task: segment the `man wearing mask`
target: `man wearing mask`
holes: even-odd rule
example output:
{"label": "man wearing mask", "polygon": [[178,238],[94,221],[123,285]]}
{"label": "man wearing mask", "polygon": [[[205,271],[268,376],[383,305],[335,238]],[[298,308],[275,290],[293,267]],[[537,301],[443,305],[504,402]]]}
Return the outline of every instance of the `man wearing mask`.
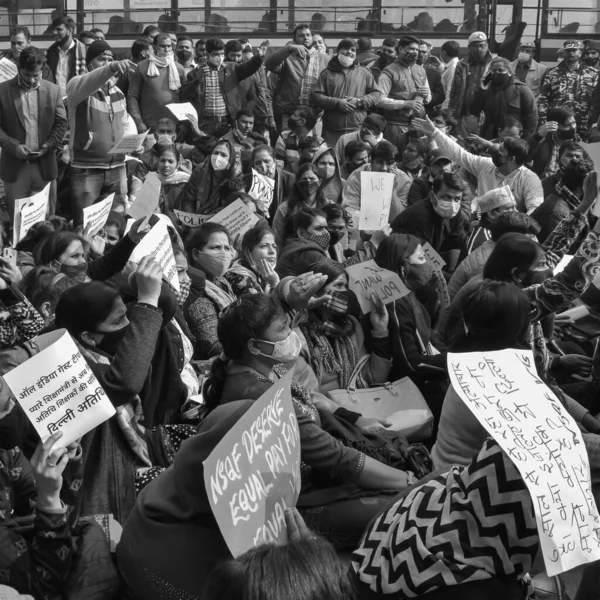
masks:
{"label": "man wearing mask", "polygon": [[362,141],[356,140],[348,143],[344,149],[344,161],[340,168],[340,174],[343,180],[347,179],[352,172],[365,165],[369,162],[369,157],[370,147]]}
{"label": "man wearing mask", "polygon": [[571,109],[576,119],[578,132],[583,139],[587,139],[589,127],[597,120],[600,110],[600,102],[593,102],[594,91],[598,85],[599,77],[598,71],[594,68],[580,64],[583,46],[579,40],[569,40],[564,43],[564,59],[555,67],[548,69],[544,77],[540,96],[538,102],[539,124],[543,125],[547,120],[547,114],[550,109],[558,106]]}
{"label": "man wearing mask", "polygon": [[383,133],[387,124],[385,117],[375,113],[371,113],[364,120],[359,131],[354,132],[342,135],[338,140],[335,146],[336,157],[341,165],[345,160],[345,148],[350,142],[359,141],[365,144],[369,147],[369,151],[384,139]]}
{"label": "man wearing mask", "polygon": [[194,55],[193,40],[188,36],[180,36],[177,40],[176,53],[178,62],[183,68],[186,77],[194,69],[199,65],[194,60]]}
{"label": "man wearing mask", "polygon": [[[442,104],[445,98],[441,77],[441,72],[438,66],[441,62],[431,54],[432,45],[428,42],[424,40],[419,40],[419,53],[417,63],[425,69],[430,90],[431,90],[432,98],[427,108],[429,112],[436,107]],[[436,67],[431,63],[436,62]]]}
{"label": "man wearing mask", "polygon": [[394,145],[399,146],[402,134],[408,131],[409,119],[413,114],[424,115],[424,106],[431,101],[431,94],[425,69],[417,63],[419,55],[419,40],[412,36],[405,36],[398,42],[398,59],[386,67],[381,74],[378,83],[382,96],[382,98],[377,107],[386,115],[387,125],[383,136]]}
{"label": "man wearing mask", "polygon": [[554,175],[560,167],[559,156],[559,148],[566,141],[580,142],[581,138],[577,133],[577,126],[575,117],[572,110],[558,106],[550,109],[547,114],[547,120],[528,141],[530,147],[529,158],[532,164],[531,168],[542,179]]}
{"label": "man wearing mask", "polygon": [[180,90],[185,79],[184,67],[175,61],[171,37],[165,33],[160,33],[154,39],[153,53],[146,59],[140,62],[136,71],[131,75],[127,99],[127,108],[137,127],[138,133],[144,133],[149,129],[153,129],[160,118],[170,114],[165,105],[180,102]]}
{"label": "man wearing mask", "polygon": [[384,39],[381,47],[377,53],[379,57],[367,66],[372,73],[377,83],[382,71],[397,58],[396,39],[391,38]]}
{"label": "man wearing mask", "polygon": [[441,56],[442,60],[445,64],[445,66],[441,76],[445,99],[442,105],[442,109],[447,111],[449,104],[450,94],[455,72],[459,59],[458,59],[460,48],[459,43],[453,40],[449,40],[442,45],[441,50]]}
{"label": "man wearing mask", "polygon": [[66,115],[61,93],[57,85],[41,79],[45,60],[43,53],[36,48],[29,46],[19,53],[18,72],[16,77],[0,84],[0,143],[2,150],[0,161],[0,176],[4,184],[5,193],[11,226],[13,222],[15,199],[26,198],[44,189],[48,183],[52,182],[49,199],[48,215],[54,215],[56,200],[56,179],[58,174],[55,150],[60,147],[67,127]]}
{"label": "man wearing mask", "polygon": [[89,73],[73,78],[67,86],[67,101],[69,108],[71,176],[71,192],[75,225],[83,222],[83,209],[114,192],[113,209],[124,213],[127,193],[127,181],[124,154],[108,154],[115,142],[124,136],[127,119],[127,108],[124,95],[115,84],[117,74],[136,69],[136,64],[129,60],[115,61],[112,49],[106,41],[95,41],[90,45],[87,55]]}
{"label": "man wearing mask", "polygon": [[457,63],[451,88],[448,107],[453,113],[458,122],[457,132],[463,139],[473,133],[477,134],[479,130],[479,104],[476,102],[483,80],[488,74],[491,62],[494,57],[488,48],[487,37],[484,32],[473,32],[468,39],[468,55]]}
{"label": "man wearing mask", "polygon": [[511,63],[511,69],[517,79],[523,83],[525,83],[532,93],[536,102],[537,102],[541,93],[541,84],[548,67],[534,60],[533,57],[535,50],[535,44],[532,42],[523,42],[520,46],[517,59]]}
{"label": "man wearing mask", "polygon": [[315,113],[311,107],[302,105],[298,107],[288,119],[289,130],[283,131],[277,140],[274,150],[276,159],[283,162],[284,166],[288,166],[299,159],[299,142],[308,136],[312,137],[318,141],[320,147],[324,144],[324,140],[313,132],[317,119]]}
{"label": "man wearing mask", "polygon": [[600,69],[600,41],[596,40],[587,40],[585,48],[583,55],[583,61],[584,65]]}

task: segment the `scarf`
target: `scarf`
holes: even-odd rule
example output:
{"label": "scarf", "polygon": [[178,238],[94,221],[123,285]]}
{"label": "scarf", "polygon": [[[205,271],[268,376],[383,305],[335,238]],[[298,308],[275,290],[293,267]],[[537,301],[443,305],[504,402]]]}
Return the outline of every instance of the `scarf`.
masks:
{"label": "scarf", "polygon": [[317,50],[312,47],[308,52],[308,63],[301,82],[301,86],[299,102],[300,105],[308,105],[309,103],[311,93],[317,82],[319,75],[319,64],[320,66],[319,54]]}
{"label": "scarf", "polygon": [[[518,470],[494,440],[488,439],[481,450],[468,467],[456,467],[401,496],[392,506],[371,523],[352,558],[352,568],[360,584],[372,591],[398,599],[411,598],[442,588],[448,588],[469,582],[488,580],[493,577],[515,580],[530,571],[539,546],[539,539],[531,496]],[[494,494],[482,494],[480,490],[494,490]]]}
{"label": "scarf", "polygon": [[151,53],[148,59],[148,64],[147,75],[150,77],[155,77],[159,76],[159,68],[168,68],[169,74],[169,90],[177,90],[181,88],[181,82],[180,78],[173,55],[166,57],[159,57]]}
{"label": "scarf", "polygon": [[[231,292],[230,294],[230,287],[228,282],[224,279],[215,280],[217,283],[212,281],[207,278],[205,282],[205,294],[209,299],[215,303],[220,312],[236,300]],[[224,286],[220,288],[217,282]],[[223,287],[228,289],[229,291],[224,291]]]}
{"label": "scarf", "polygon": [[497,86],[490,84],[487,90],[487,96],[491,110],[488,114],[487,120],[487,124],[492,127],[492,136],[497,136],[506,117],[507,111],[507,104],[505,92],[508,88],[510,86],[514,84],[514,76],[511,76],[504,81],[501,85]]}
{"label": "scarf", "polygon": [[269,293],[271,287],[265,283],[261,276],[255,272],[245,260],[238,260],[231,265],[226,274],[226,277],[237,295],[240,295],[239,289],[244,288],[244,293]]}
{"label": "scarf", "polygon": [[159,172],[156,173],[162,185],[177,185],[183,183],[188,183],[190,176],[190,174],[179,170],[176,170],[171,176],[166,177]]}
{"label": "scarf", "polygon": [[561,182],[557,182],[555,188],[559,196],[566,202],[570,209],[570,210],[574,210],[582,201],[569,189]]}
{"label": "scarf", "polygon": [[179,293],[174,287],[171,286],[171,290],[174,294],[180,307],[183,307],[189,295],[192,283],[191,279],[188,279],[185,283],[179,282],[180,289]]}

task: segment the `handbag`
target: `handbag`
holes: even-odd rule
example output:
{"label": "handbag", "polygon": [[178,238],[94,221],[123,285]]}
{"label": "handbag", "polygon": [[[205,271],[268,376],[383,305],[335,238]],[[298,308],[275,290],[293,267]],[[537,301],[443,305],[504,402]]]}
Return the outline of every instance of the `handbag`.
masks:
{"label": "handbag", "polygon": [[409,441],[424,441],[431,437],[433,430],[433,415],[421,391],[408,376],[394,382],[389,382],[380,386],[356,390],[356,381],[365,364],[371,358],[368,353],[359,360],[350,378],[348,389],[333,390],[328,393],[329,397],[340,406],[359,413],[364,417],[388,421],[390,425],[387,429],[391,435],[404,437]]}

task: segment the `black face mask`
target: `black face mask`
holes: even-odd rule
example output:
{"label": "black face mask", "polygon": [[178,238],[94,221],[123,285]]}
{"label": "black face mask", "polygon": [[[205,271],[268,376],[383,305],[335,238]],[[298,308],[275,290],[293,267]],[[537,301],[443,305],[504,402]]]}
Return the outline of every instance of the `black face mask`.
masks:
{"label": "black face mask", "polygon": [[340,242],[343,238],[345,234],[345,232],[337,231],[329,231],[330,235],[330,246],[332,246]]}
{"label": "black face mask", "polygon": [[128,325],[112,332],[97,332],[103,334],[103,338],[101,342],[97,344],[97,348],[105,352],[110,355],[115,355],[121,342],[127,331]]}
{"label": "black face mask", "polygon": [[507,82],[511,76],[509,73],[495,73],[490,75],[490,78],[493,86],[500,86]]}
{"label": "black face mask", "polygon": [[571,163],[565,167],[561,167],[559,170],[561,177],[561,183],[571,190],[573,190],[583,185],[583,182],[588,173],[588,169],[584,163]]}
{"label": "black face mask", "polygon": [[381,54],[380,57],[380,62],[382,66],[386,66],[393,62],[395,59],[395,57],[391,55],[387,54]]}
{"label": "black face mask", "polygon": [[563,140],[573,140],[575,137],[576,133],[576,129],[574,128],[568,128],[570,129],[562,130],[557,130],[558,137]]}
{"label": "black face mask", "polygon": [[193,55],[192,51],[188,50],[178,50],[176,53],[178,58],[182,60],[187,60],[191,59]]}
{"label": "black face mask", "polygon": [[409,288],[414,292],[423,289],[431,281],[433,274],[433,268],[428,262],[416,265],[411,264],[410,269],[406,277],[406,282]]}
{"label": "black face mask", "polygon": [[587,66],[589,66],[596,67],[600,61],[600,58],[585,57],[584,59],[583,57],[583,63]]}

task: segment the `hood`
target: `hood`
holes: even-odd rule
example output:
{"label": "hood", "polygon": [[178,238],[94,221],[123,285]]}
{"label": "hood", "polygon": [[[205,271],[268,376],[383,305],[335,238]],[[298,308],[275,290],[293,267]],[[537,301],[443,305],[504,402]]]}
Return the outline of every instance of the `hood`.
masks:
{"label": "hood", "polygon": [[[227,145],[229,149],[229,160],[227,168],[230,177],[234,177],[242,173],[241,165],[238,160],[237,153],[233,144],[230,140],[221,138],[216,145]],[[209,166],[211,173],[215,173],[211,162],[211,154],[206,158],[206,162]]]}

